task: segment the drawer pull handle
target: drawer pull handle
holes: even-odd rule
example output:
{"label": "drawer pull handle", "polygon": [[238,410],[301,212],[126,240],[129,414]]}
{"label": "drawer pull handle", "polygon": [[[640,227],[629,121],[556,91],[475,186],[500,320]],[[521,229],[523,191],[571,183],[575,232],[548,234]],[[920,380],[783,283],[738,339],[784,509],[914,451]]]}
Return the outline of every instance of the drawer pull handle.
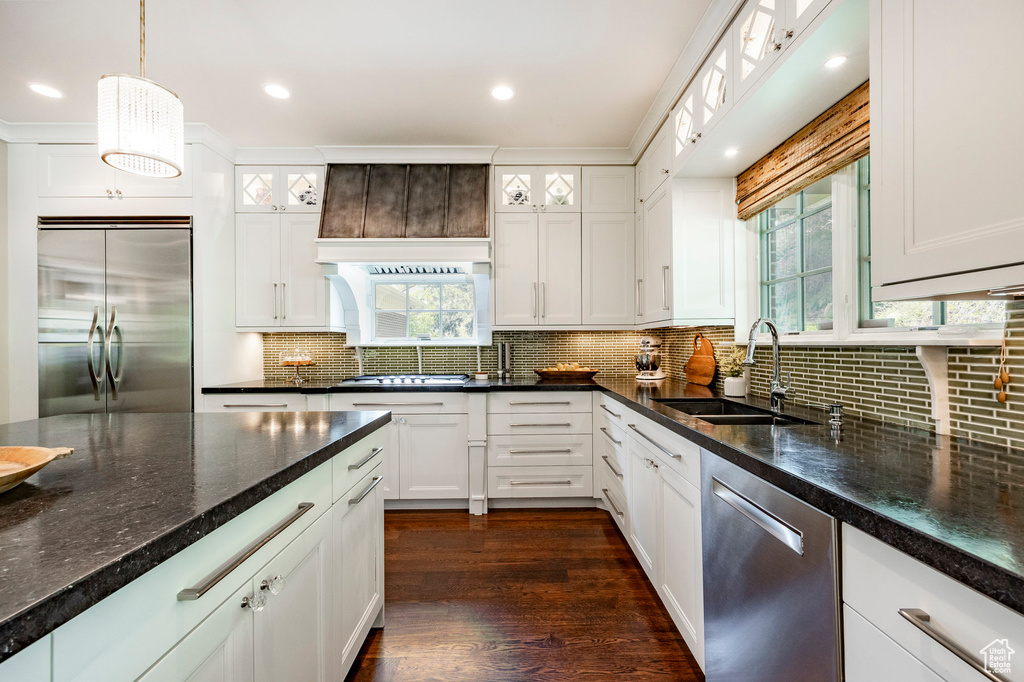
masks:
{"label": "drawer pull handle", "polygon": [[384,476],[375,476],[365,490],[356,497],[349,500],[348,505],[355,505],[362,501],[382,480]]}
{"label": "drawer pull handle", "polygon": [[354,402],[352,406],[442,406],[446,403],[440,402]]}
{"label": "drawer pull handle", "polygon": [[628,427],[637,433],[660,450],[671,457],[678,459],[682,459],[682,455],[674,453],[669,450],[638,429],[634,424],[628,424]]}
{"label": "drawer pull handle", "polygon": [[571,405],[571,401],[510,401],[509,406],[524,405]]}
{"label": "drawer pull handle", "polygon": [[356,470],[361,468],[378,454],[383,451],[383,447],[377,447],[372,450],[366,457],[357,463],[348,465],[348,470]]}
{"label": "drawer pull handle", "polygon": [[197,600],[230,574],[234,570],[296,521],[312,508],[314,504],[310,502],[303,502],[298,505],[297,509],[272,528],[219,567],[205,578],[199,585],[181,590],[177,595],[177,601],[186,601]]}
{"label": "drawer pull handle", "polygon": [[921,609],[911,608],[900,608],[897,613],[936,642],[948,650],[990,680],[997,682],[1007,682],[1006,677],[990,671],[975,656],[932,625],[930,615]]}
{"label": "drawer pull handle", "polygon": [[803,533],[796,529],[723,483],[717,477],[712,477],[714,494],[737,511],[798,554],[803,556]]}
{"label": "drawer pull handle", "polygon": [[622,442],[615,439],[605,427],[600,427],[600,429],[608,438],[611,442],[618,446],[622,446]]}
{"label": "drawer pull handle", "polygon": [[572,454],[572,449],[566,448],[564,449],[510,449],[509,454]]}
{"label": "drawer pull handle", "polygon": [[605,498],[618,516],[620,517],[624,517],[623,512],[619,510],[610,496],[608,488],[603,488],[602,491],[604,494]]}
{"label": "drawer pull handle", "polygon": [[509,427],[563,427],[567,428],[573,425],[570,423],[511,423]]}
{"label": "drawer pull handle", "polygon": [[572,485],[572,480],[555,480],[553,481],[510,481],[510,485],[515,486],[530,486],[553,485]]}
{"label": "drawer pull handle", "polygon": [[615,476],[619,479],[623,479],[623,474],[618,471],[612,464],[608,456],[602,454],[602,458],[606,464]]}
{"label": "drawer pull handle", "polygon": [[284,408],[288,407],[288,403],[276,403],[272,404],[223,404],[223,408],[256,408],[275,407]]}
{"label": "drawer pull handle", "polygon": [[621,414],[617,414],[611,411],[608,407],[603,404],[599,406],[614,417],[617,418],[621,418]]}

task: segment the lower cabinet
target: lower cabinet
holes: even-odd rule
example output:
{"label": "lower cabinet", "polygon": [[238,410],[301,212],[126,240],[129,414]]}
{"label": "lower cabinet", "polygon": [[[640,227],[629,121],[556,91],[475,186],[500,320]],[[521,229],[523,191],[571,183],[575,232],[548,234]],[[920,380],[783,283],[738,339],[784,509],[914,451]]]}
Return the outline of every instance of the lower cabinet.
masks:
{"label": "lower cabinet", "polygon": [[398,482],[401,499],[442,499],[469,498],[468,416],[464,414],[409,414],[397,416],[399,449],[399,475]]}
{"label": "lower cabinet", "polygon": [[658,490],[658,471],[660,467],[655,457],[643,447],[631,441],[629,449],[629,510],[631,522],[628,537],[637,558],[653,582],[656,574],[659,511]]}

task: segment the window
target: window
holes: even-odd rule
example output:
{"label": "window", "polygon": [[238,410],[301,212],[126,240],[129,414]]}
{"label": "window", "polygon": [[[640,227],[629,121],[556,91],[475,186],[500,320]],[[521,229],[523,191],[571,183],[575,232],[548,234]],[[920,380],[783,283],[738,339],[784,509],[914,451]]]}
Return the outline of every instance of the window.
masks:
{"label": "window", "polygon": [[871,289],[870,216],[870,156],[857,161],[858,194],[860,315],[860,327],[886,327],[909,328],[934,327],[945,325],[1003,324],[1005,317],[1005,302],[998,300],[956,301],[873,301]]}
{"label": "window", "polygon": [[776,323],[780,330],[790,332],[831,328],[833,312],[832,269],[832,179],[824,178],[805,189],[782,200],[758,216],[761,248],[761,310]]}
{"label": "window", "polygon": [[377,340],[410,339],[471,339],[475,337],[476,315],[474,284],[465,282],[453,283],[379,283],[374,284],[373,338]]}

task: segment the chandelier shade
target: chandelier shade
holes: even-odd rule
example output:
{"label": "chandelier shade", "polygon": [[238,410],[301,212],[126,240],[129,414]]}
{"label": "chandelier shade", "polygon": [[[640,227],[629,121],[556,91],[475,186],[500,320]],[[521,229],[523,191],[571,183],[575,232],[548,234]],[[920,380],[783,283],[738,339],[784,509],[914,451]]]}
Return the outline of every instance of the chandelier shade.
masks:
{"label": "chandelier shade", "polygon": [[101,77],[98,83],[98,141],[101,158],[110,166],[130,173],[152,177],[172,178],[182,174],[184,159],[184,132],[183,107],[177,95],[151,80],[138,76],[123,74],[109,74]]}

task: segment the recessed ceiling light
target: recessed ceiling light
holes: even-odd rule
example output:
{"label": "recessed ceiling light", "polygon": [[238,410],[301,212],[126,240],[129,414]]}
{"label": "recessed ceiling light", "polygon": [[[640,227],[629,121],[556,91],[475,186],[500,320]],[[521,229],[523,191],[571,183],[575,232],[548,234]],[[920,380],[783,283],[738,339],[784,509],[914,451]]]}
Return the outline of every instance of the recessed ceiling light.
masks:
{"label": "recessed ceiling light", "polygon": [[731,158],[737,156],[739,149],[732,147],[734,148],[729,148],[724,151],[724,155],[728,158]]}
{"label": "recessed ceiling light", "polygon": [[51,98],[62,98],[63,96],[62,92],[48,85],[37,83],[29,83],[28,86],[31,90],[43,96]]}
{"label": "recessed ceiling light", "polygon": [[827,68],[836,68],[844,64],[847,60],[846,56],[838,55],[840,56],[835,56],[829,59],[824,63]]}
{"label": "recessed ceiling light", "polygon": [[263,88],[267,94],[275,98],[282,99],[286,99],[290,97],[290,92],[282,86],[278,84],[268,84]]}
{"label": "recessed ceiling light", "polygon": [[494,98],[500,100],[506,100],[510,99],[514,96],[514,92],[511,87],[503,85],[499,85],[492,90],[491,93]]}

